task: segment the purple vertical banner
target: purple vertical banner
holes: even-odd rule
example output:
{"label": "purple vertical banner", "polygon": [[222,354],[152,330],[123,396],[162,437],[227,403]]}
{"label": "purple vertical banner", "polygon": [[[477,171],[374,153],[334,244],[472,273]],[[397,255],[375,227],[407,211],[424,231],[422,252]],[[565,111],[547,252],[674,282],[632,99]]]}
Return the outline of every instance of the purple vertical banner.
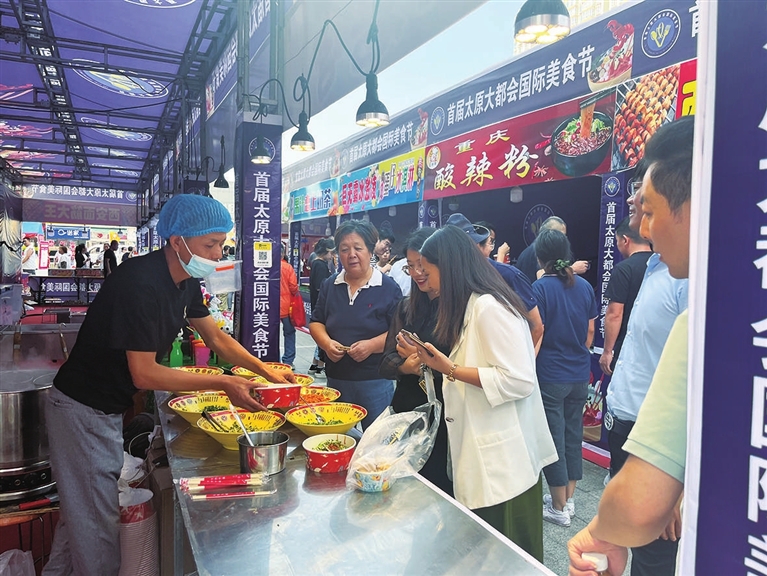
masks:
{"label": "purple vertical banner", "polygon": [[618,225],[628,214],[625,189],[628,179],[626,171],[619,173],[608,173],[601,176],[602,184],[599,243],[599,252],[596,295],[599,306],[599,316],[597,320],[594,341],[594,346],[601,347],[604,342],[604,333],[605,313],[609,302],[605,297],[605,293],[609,284],[614,267],[623,259],[615,243],[615,229]]}
{"label": "purple vertical banner", "polygon": [[289,230],[289,248],[288,259],[296,274],[296,276],[300,281],[301,273],[301,260],[300,255],[302,226],[300,221],[294,221],[290,223]]}
{"label": "purple vertical banner", "polygon": [[[237,236],[240,240],[242,264],[242,291],[239,305],[236,309],[235,333],[240,343],[260,360],[277,361],[279,357],[279,314],[281,215],[281,126],[268,125],[260,123],[244,122],[237,127],[235,142],[235,213],[239,215],[237,226]],[[250,163],[250,150],[255,149],[257,136],[263,136],[265,145],[272,153],[271,163],[258,165]]]}
{"label": "purple vertical banner", "polygon": [[435,228],[439,227],[439,213],[438,200],[424,200],[419,202],[418,211],[418,228],[429,227]]}
{"label": "purple vertical banner", "polygon": [[599,304],[599,315],[597,319],[593,345],[599,349],[599,353],[592,354],[591,371],[588,397],[583,417],[584,433],[584,440],[608,450],[603,422],[606,395],[610,380],[610,376],[604,374],[598,364],[604,340],[605,315],[609,302],[605,296],[614,267],[623,259],[616,245],[615,230],[620,222],[628,215],[626,200],[626,184],[630,176],[630,172],[602,174],[599,244],[599,253],[596,298]]}
{"label": "purple vertical banner", "polygon": [[[700,164],[704,186],[710,169],[710,214],[700,241],[708,245],[707,261],[697,255],[693,240],[689,334],[692,346],[688,392],[691,406],[702,408],[690,411],[687,480],[692,486],[684,493],[698,496],[694,565],[679,573],[716,574],[767,574],[767,370],[767,80],[767,1],[719,2],[705,6],[712,19],[706,29],[707,38],[701,37],[701,46],[710,46],[705,59],[699,60],[699,86],[702,70],[709,77],[703,85],[715,88],[702,91],[696,130],[703,130],[708,144]],[[699,449],[699,488],[695,489],[695,461]],[[705,287],[705,326],[702,322],[703,303],[701,281]],[[693,179],[693,204],[699,199]],[[689,559],[683,555],[683,567]]]}

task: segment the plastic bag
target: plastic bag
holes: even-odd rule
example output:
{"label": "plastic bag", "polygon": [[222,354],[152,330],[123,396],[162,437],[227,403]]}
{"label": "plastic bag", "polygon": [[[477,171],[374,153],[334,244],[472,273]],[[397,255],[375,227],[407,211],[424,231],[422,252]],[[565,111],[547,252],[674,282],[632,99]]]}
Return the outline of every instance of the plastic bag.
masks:
{"label": "plastic bag", "polygon": [[17,549],[9,550],[0,554],[0,576],[35,576],[35,570],[32,552],[28,551],[25,552]]}
{"label": "plastic bag", "polygon": [[364,433],[351,460],[346,482],[347,488],[373,492],[386,490],[399,478],[411,476],[420,470],[428,459],[433,448],[442,412],[442,405],[436,398],[432,373],[429,368],[424,368],[424,378],[428,402],[408,412],[394,413],[390,407],[383,412]]}
{"label": "plastic bag", "polygon": [[297,328],[306,327],[306,314],[304,306],[304,301],[299,291],[296,295],[291,295],[290,308],[289,316],[292,325]]}

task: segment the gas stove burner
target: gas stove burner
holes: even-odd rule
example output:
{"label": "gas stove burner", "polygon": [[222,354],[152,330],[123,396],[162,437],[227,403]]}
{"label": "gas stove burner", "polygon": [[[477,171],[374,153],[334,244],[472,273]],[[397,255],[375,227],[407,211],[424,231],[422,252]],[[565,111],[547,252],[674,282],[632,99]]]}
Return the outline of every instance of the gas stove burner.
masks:
{"label": "gas stove burner", "polygon": [[56,486],[52,478],[50,463],[46,461],[32,466],[8,469],[0,469],[0,502],[13,501],[44,494],[52,490]]}

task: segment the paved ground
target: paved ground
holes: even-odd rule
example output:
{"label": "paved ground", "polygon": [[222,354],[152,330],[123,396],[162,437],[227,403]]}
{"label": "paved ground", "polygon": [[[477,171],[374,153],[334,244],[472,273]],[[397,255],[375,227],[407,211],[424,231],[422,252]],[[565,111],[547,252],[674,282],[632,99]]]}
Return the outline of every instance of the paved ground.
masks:
{"label": "paved ground", "polygon": [[[607,470],[584,460],[584,478],[578,484],[574,498],[575,502],[575,516],[569,529],[544,522],[544,564],[558,575],[565,576],[568,572],[568,562],[566,546],[567,541],[587,524],[596,513],[599,500],[604,488],[604,478]],[[294,363],[296,373],[307,373],[316,346],[308,334],[298,331],[296,342],[297,355]],[[324,376],[320,376],[317,380],[324,383]],[[543,491],[548,492],[545,482]]]}

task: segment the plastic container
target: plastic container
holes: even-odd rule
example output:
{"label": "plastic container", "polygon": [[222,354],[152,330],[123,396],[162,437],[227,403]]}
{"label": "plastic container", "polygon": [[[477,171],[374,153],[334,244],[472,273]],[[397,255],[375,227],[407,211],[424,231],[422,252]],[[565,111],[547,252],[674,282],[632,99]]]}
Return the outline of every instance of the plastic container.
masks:
{"label": "plastic container", "polygon": [[169,367],[178,367],[183,366],[184,362],[183,355],[181,348],[181,341],[177,339],[173,342],[169,360]]}
{"label": "plastic container", "polygon": [[606,555],[601,553],[593,552],[586,552],[581,555],[583,560],[592,562],[595,566],[595,570],[599,576],[610,576],[608,569],[608,560]]}
{"label": "plastic container", "polygon": [[201,343],[201,341],[197,341],[194,347],[194,357],[196,366],[206,366],[210,359],[210,348]]}

